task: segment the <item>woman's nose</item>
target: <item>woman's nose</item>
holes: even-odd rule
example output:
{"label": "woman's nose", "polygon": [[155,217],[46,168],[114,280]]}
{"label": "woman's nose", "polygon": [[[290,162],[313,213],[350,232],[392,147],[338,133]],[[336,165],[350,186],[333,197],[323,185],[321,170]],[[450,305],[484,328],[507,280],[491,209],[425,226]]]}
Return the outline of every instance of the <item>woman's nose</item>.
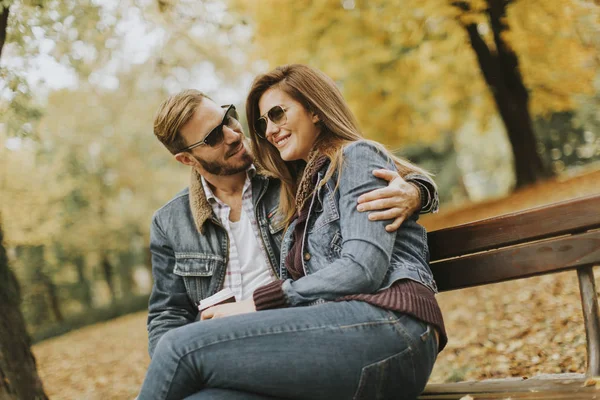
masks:
{"label": "woman's nose", "polygon": [[267,125],[265,133],[265,137],[269,140],[269,136],[274,134],[278,132],[279,130],[279,126],[274,123],[269,119],[267,121]]}

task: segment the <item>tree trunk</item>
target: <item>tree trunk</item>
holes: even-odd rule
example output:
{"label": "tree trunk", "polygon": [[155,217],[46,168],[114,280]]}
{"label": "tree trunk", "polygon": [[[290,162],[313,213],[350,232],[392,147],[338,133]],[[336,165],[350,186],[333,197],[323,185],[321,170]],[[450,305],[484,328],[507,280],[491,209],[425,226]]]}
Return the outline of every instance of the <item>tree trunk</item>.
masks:
{"label": "tree trunk", "polygon": [[132,295],[135,288],[135,282],[133,278],[133,267],[136,259],[135,254],[133,254],[131,250],[119,253],[119,257],[118,270],[120,286],[120,293],[121,297],[127,297]]}
{"label": "tree trunk", "polygon": [[[9,8],[10,7],[6,6],[2,8],[2,12],[0,15],[0,58],[1,56],[3,47],[5,43],[6,39],[6,35],[8,20],[9,12]],[[0,7],[2,7],[1,4]]]}
{"label": "tree trunk", "polygon": [[20,310],[20,292],[15,276],[9,268],[6,253],[2,243],[2,232],[0,226],[0,399],[48,399],[43,389],[42,383],[37,373],[35,359],[30,350],[30,338],[26,330],[24,320]]}
{"label": "tree trunk", "polygon": [[[24,319],[20,310],[20,293],[18,283],[13,273],[9,268],[7,256],[3,244],[3,233],[0,225],[0,399],[39,399],[43,400],[47,399],[42,383],[37,373],[35,359],[30,349],[30,338],[26,330]],[[5,5],[0,16],[0,57],[6,38],[6,31],[9,12],[9,8]]]}
{"label": "tree trunk", "polygon": [[74,264],[76,268],[78,279],[79,288],[81,291],[81,299],[86,308],[91,309],[93,304],[92,301],[92,291],[88,280],[85,275],[85,258],[81,255],[77,255],[74,259]]}
{"label": "tree trunk", "polygon": [[[502,37],[502,33],[509,28],[506,24],[506,6],[511,1],[503,0],[487,0],[488,6],[488,15],[493,34],[496,47],[496,51],[492,52],[480,35],[475,24],[467,24],[465,28],[469,36],[471,45],[476,54],[481,71],[491,91],[499,112],[504,124],[513,150],[516,176],[516,186],[521,187],[551,176],[552,172],[549,167],[545,165],[537,151],[537,143],[529,110],[529,96],[520,74],[517,55],[507,46]],[[460,1],[453,4],[465,11],[469,11],[469,4]]]}
{"label": "tree trunk", "polygon": [[56,285],[48,275],[41,271],[40,277],[45,286],[47,295],[48,295],[50,303],[50,308],[54,316],[56,322],[63,322],[64,318],[61,311],[60,302]]}
{"label": "tree trunk", "polygon": [[22,274],[17,278],[20,278],[24,288],[22,301],[26,305],[23,309],[25,320],[33,330],[51,322],[52,302],[52,294],[49,290],[48,281],[49,279],[44,271],[44,245],[23,245],[17,247],[17,256],[22,266]]}
{"label": "tree trunk", "polygon": [[106,282],[108,286],[111,296],[111,301],[114,303],[116,300],[116,293],[114,285],[114,276],[113,269],[112,265],[106,256],[104,256],[101,263],[104,276]]}

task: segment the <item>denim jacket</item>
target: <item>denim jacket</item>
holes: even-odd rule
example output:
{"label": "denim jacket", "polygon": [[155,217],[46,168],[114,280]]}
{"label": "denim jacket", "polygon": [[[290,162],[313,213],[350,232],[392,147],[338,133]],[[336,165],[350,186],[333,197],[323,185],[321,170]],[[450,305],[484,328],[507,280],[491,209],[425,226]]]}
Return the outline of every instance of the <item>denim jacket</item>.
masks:
{"label": "denim jacket", "polygon": [[[229,253],[229,238],[225,230],[216,218],[206,198],[198,173],[193,170],[190,187],[182,191],[155,213],[152,221],[150,235],[150,245],[154,282],[149,302],[149,311],[147,327],[149,334],[149,352],[151,357],[158,340],[169,330],[197,320],[198,315],[197,304],[203,299],[219,291],[223,285]],[[269,258],[269,263],[275,274],[279,271],[278,265],[283,227],[276,212],[279,202],[279,181],[256,174],[251,178],[254,209],[262,240]]]}
{"label": "denim jacket", "polygon": [[[281,287],[290,306],[294,306],[332,300],[345,295],[376,292],[388,288],[399,279],[410,279],[421,283],[437,293],[437,288],[428,264],[429,254],[425,229],[417,223],[418,213],[405,220],[397,232],[389,233],[384,228],[390,221],[368,221],[368,214],[356,211],[357,199],[363,193],[386,186],[386,182],[373,176],[372,171],[379,168],[395,169],[394,164],[380,147],[366,141],[358,141],[347,146],[344,150],[344,160],[337,190],[338,172],[323,186],[319,185],[328,167],[324,166],[318,174],[317,188],[311,198],[302,247],[302,257],[305,276],[295,281],[287,278]],[[283,279],[288,277],[285,265],[285,259],[293,243],[292,234],[296,223],[291,223],[284,236],[282,246],[280,274]]]}

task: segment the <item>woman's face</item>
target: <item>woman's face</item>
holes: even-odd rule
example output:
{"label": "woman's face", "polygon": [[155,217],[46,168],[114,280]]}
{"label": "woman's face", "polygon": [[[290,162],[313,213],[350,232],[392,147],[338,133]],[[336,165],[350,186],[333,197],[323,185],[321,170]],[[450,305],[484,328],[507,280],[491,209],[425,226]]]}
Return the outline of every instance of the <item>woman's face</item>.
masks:
{"label": "woman's face", "polygon": [[318,117],[305,109],[302,105],[278,88],[269,88],[261,97],[259,101],[259,111],[261,116],[266,116],[269,110],[276,106],[281,106],[285,111],[285,117],[279,126],[269,119],[267,120],[266,139],[279,150],[281,156],[284,161],[290,161],[302,159],[306,161],[319,133],[319,129],[317,125]]}

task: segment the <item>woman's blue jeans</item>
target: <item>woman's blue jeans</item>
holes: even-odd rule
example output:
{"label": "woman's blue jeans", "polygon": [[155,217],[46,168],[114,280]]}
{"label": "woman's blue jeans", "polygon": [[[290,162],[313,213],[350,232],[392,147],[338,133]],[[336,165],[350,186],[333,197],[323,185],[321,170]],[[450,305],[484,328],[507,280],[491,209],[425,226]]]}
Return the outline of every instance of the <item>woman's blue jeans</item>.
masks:
{"label": "woman's blue jeans", "polygon": [[415,399],[425,386],[437,356],[437,343],[432,327],[407,315],[384,310],[360,301],[345,302],[331,302],[315,306],[271,310],[194,323],[169,331],[159,341],[140,393],[139,400],[156,399],[257,399],[369,399]]}

